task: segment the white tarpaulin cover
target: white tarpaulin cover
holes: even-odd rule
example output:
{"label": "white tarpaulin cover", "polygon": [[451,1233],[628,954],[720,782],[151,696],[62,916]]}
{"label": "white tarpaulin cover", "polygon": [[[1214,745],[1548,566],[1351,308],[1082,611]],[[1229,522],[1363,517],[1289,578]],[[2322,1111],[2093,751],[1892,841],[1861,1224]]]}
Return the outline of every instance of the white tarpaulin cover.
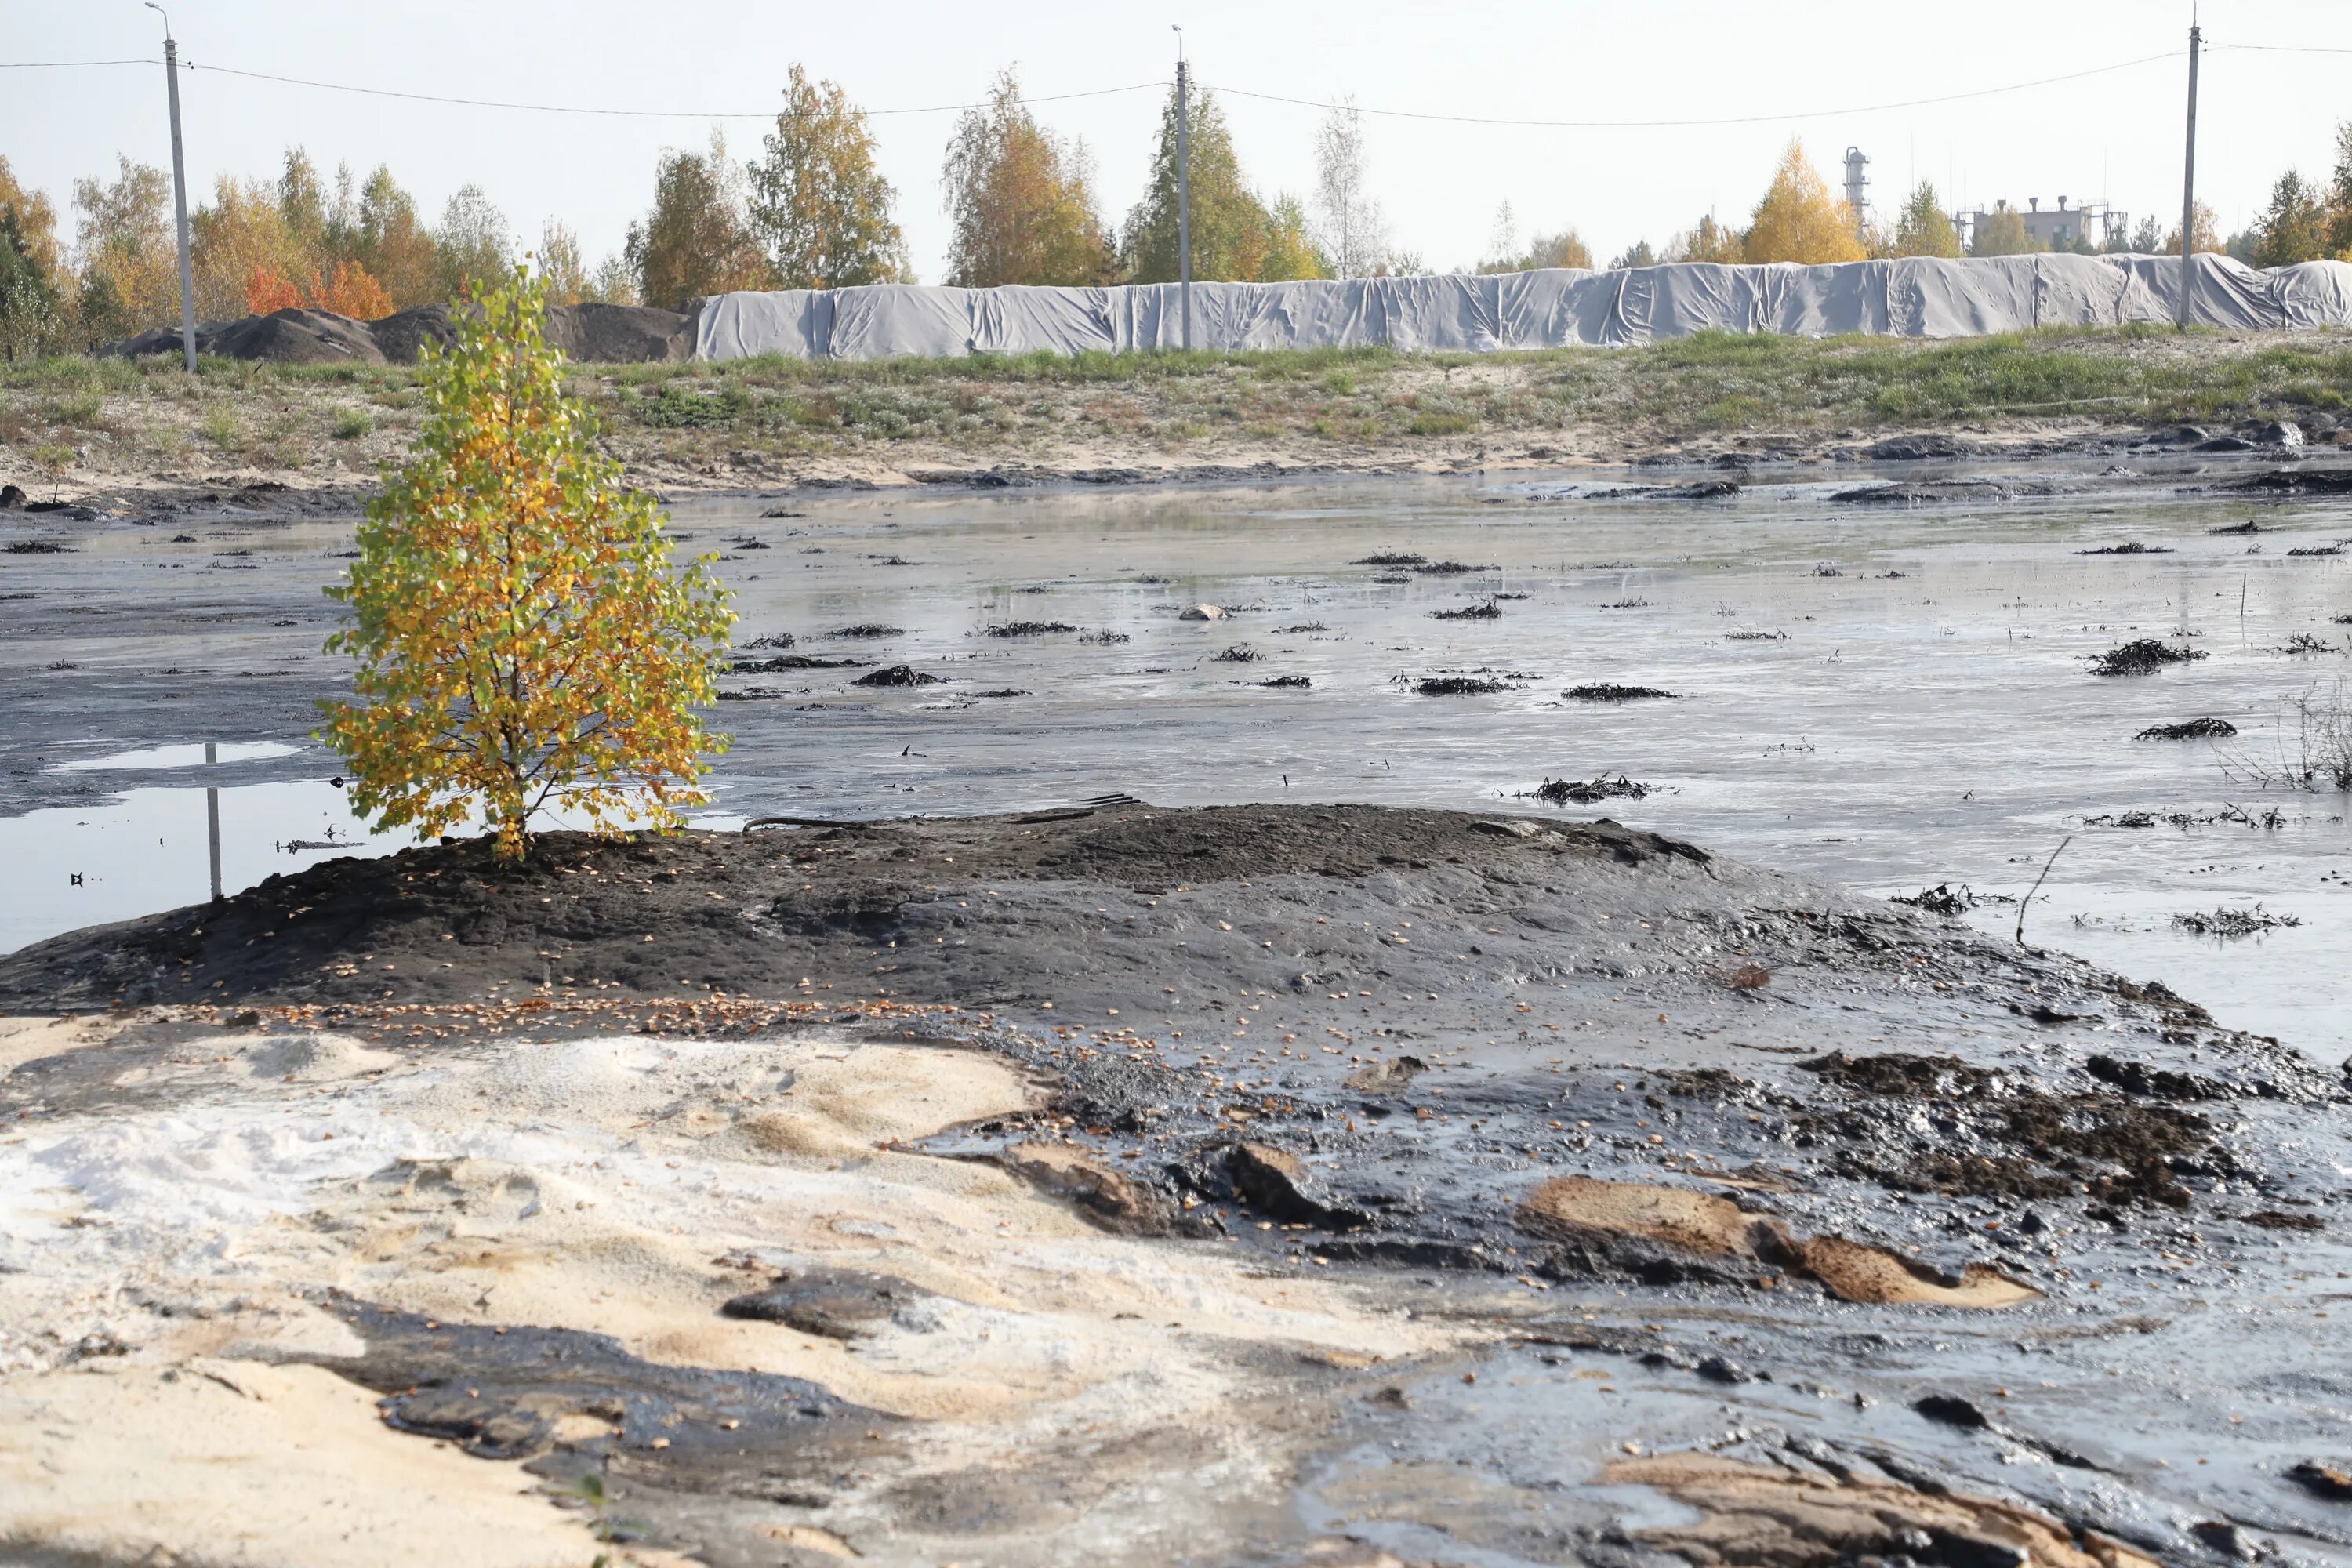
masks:
{"label": "white tarpaulin cover", "polygon": [[[1192,343],[1211,351],[1383,345],[1408,351],[1483,352],[1578,345],[1624,346],[1708,330],[1814,336],[1856,333],[1948,339],[2050,326],[2173,321],[2182,278],[2178,258],[2053,254],[1961,259],[1910,258],[1817,266],[1673,263],[1630,270],[1552,269],[1508,274],[1192,285]],[[728,293],[703,301],[697,328],[697,357],[719,361],[766,354],[839,360],[1178,348],[1183,341],[1178,285],[1104,288],[866,286],[837,289]],[[2322,261],[2263,271],[2218,254],[2196,257],[2190,321],[2230,330],[2352,325],[2352,263]]]}

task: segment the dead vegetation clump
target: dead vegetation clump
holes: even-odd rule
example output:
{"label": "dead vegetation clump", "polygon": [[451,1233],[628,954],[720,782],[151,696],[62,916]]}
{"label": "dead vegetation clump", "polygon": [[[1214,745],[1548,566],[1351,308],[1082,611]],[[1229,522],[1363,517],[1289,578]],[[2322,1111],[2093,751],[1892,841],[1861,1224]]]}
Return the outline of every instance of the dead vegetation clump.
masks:
{"label": "dead vegetation clump", "polygon": [[2140,676],[2152,673],[2167,666],[2200,660],[2208,657],[2203,650],[2178,647],[2150,638],[2141,638],[2091,657],[2094,675],[2104,677]]}
{"label": "dead vegetation clump", "polygon": [[1448,560],[1418,563],[1411,568],[1416,574],[1430,575],[1451,575],[1492,571],[1497,569],[1490,565],[1483,566]]}
{"label": "dead vegetation clump", "polygon": [[1417,694],[1427,696],[1477,696],[1496,694],[1507,689],[1506,683],[1500,680],[1471,677],[1454,676],[1427,678],[1417,682],[1413,689]]}
{"label": "dead vegetation clump", "polygon": [[2231,779],[2264,787],[2352,792],[2352,687],[2341,677],[2326,685],[2315,682],[2299,695],[2281,700],[2281,721],[2274,732],[2273,753],[2265,760],[2241,750],[2233,750],[2221,757],[2221,769]]}
{"label": "dead vegetation clump", "polygon": [[901,664],[876,670],[856,679],[855,685],[869,688],[908,688],[943,683],[944,678],[919,671],[908,665]]}
{"label": "dead vegetation clump", "polygon": [[1441,609],[1430,612],[1431,618],[1446,621],[1499,620],[1504,613],[1494,600],[1490,599],[1481,604],[1449,609]]}
{"label": "dead vegetation clump", "polygon": [[1587,702],[1617,703],[1654,699],[1675,700],[1678,694],[1654,688],[1605,683],[1588,683],[1567,689],[1563,694],[1570,699]]}
{"label": "dead vegetation clump", "polygon": [[1036,621],[1017,621],[989,625],[983,635],[1000,638],[1013,638],[1077,632],[1081,628],[1066,623]]}
{"label": "dead vegetation clump", "polygon": [[1427,557],[1419,553],[1404,552],[1377,552],[1353,561],[1350,564],[1387,568],[1418,567],[1427,563]]}
{"label": "dead vegetation clump", "polygon": [[2222,908],[2209,911],[2191,911],[2173,914],[2172,924],[2197,935],[2228,939],[2264,933],[2276,929],[2297,927],[2303,923],[2299,917],[2286,914],[2272,914],[2259,903],[2249,909]]}
{"label": "dead vegetation clump", "polygon": [[2172,547],[2148,545],[2140,542],[2134,542],[2075,551],[2076,555],[2088,556],[2130,556],[2169,553],[2175,552]]}
{"label": "dead vegetation clump", "polygon": [[1534,791],[1524,794],[1551,805],[1592,804],[1610,799],[1622,798],[1640,800],[1657,791],[1659,786],[1632,780],[1622,773],[1613,777],[1602,773],[1591,780],[1557,779],[1547,778]]}
{"label": "dead vegetation clump", "polygon": [[2239,734],[2236,726],[2219,718],[2206,717],[2171,724],[2152,726],[2138,732],[2134,738],[2138,741],[2179,741],[2203,739],[2226,739]]}
{"label": "dead vegetation clump", "polygon": [[1888,901],[1911,907],[1950,919],[1959,919],[1985,900],[1979,898],[1966,883],[1956,888],[1948,881],[1911,895],[1895,895]]}

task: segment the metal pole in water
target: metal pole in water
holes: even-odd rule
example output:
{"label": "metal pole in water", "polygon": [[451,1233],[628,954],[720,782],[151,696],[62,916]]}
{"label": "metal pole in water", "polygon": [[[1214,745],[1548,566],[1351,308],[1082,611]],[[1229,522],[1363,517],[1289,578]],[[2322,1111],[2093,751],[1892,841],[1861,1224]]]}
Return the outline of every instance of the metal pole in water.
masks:
{"label": "metal pole in water", "polygon": [[193,277],[177,74],[176,42],[171,35],[168,15],[154,0],[144,0],[148,8],[155,9],[164,19],[167,33],[164,43],[176,215],[178,262],[183,317],[183,336],[185,368],[193,374],[196,369]]}
{"label": "metal pole in water", "polygon": [[1189,225],[1189,71],[1182,52],[1181,26],[1178,27],[1180,56],[1177,67],[1178,117],[1177,122],[1179,240],[1180,244],[1180,285],[1181,324],[1181,345],[1187,352],[1192,348],[1192,258]]}
{"label": "metal pole in water", "polygon": [[2181,266],[2178,323],[2182,328],[2189,324],[2191,291],[2194,279],[2194,183],[2198,80],[2201,37],[2200,28],[2193,24],[2189,37],[2187,128],[2181,236]]}
{"label": "metal pole in water", "polygon": [[[210,875],[210,895],[213,902],[217,903],[223,900],[223,885],[218,789],[209,784],[206,788],[206,811],[208,836]],[[216,763],[216,743],[208,742],[205,747],[205,761],[208,766]]]}

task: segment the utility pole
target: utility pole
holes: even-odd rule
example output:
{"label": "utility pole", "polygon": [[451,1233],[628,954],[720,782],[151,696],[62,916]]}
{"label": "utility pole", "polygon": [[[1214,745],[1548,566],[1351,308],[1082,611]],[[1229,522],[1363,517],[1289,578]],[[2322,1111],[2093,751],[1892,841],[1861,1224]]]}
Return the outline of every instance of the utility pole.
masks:
{"label": "utility pole", "polygon": [[1180,286],[1182,348],[1189,352],[1192,346],[1192,260],[1189,221],[1189,69],[1184,57],[1181,26],[1171,26],[1178,33],[1180,55],[1177,68],[1178,119],[1177,122]]}
{"label": "utility pole", "polygon": [[2193,21],[2189,39],[2187,128],[2181,234],[2181,262],[2178,324],[2184,328],[2189,324],[2194,278],[2194,179],[2196,151],[2196,123],[2199,63],[2202,33]]}
{"label": "utility pole", "polygon": [[[164,43],[177,228],[177,249],[183,317],[183,335],[185,366],[190,374],[196,372],[193,279],[177,73],[176,43],[171,33],[168,13],[153,0],[145,0],[147,8],[154,9],[163,17],[166,29]],[[215,873],[215,898],[218,893]]]}
{"label": "utility pole", "polygon": [[[211,900],[215,905],[223,900],[223,887],[218,789],[210,784],[205,787]],[[206,742],[205,747],[205,761],[208,769],[217,762],[217,742]]]}

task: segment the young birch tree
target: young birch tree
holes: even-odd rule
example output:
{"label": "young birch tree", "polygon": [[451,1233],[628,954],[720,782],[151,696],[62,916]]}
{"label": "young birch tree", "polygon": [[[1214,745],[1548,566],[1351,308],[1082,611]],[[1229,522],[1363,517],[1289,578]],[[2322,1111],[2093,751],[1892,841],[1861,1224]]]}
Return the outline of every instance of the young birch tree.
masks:
{"label": "young birch tree", "polygon": [[562,390],[563,358],[543,341],[546,285],[520,264],[457,319],[457,341],[445,353],[428,343],[420,375],[429,412],[410,460],[371,506],[346,583],[325,591],[352,613],[326,647],[355,658],[354,701],[325,704],[321,738],[350,761],[352,806],[383,826],[446,834],[480,810],[505,860],[522,858],[540,814],[557,808],[600,834],[677,826],[680,806],[702,803],[703,758],[726,745],[705,730],[694,709],[710,701],[732,616],[702,557],[677,571],[651,498],[625,487],[617,464],[599,450],[589,414]]}
{"label": "young birch tree", "polygon": [[1388,260],[1389,237],[1381,208],[1368,192],[1368,161],[1360,114],[1351,94],[1335,106],[1318,131],[1316,147],[1318,175],[1316,203],[1320,221],[1320,248],[1335,277],[1343,279],[1370,276],[1381,269]]}

